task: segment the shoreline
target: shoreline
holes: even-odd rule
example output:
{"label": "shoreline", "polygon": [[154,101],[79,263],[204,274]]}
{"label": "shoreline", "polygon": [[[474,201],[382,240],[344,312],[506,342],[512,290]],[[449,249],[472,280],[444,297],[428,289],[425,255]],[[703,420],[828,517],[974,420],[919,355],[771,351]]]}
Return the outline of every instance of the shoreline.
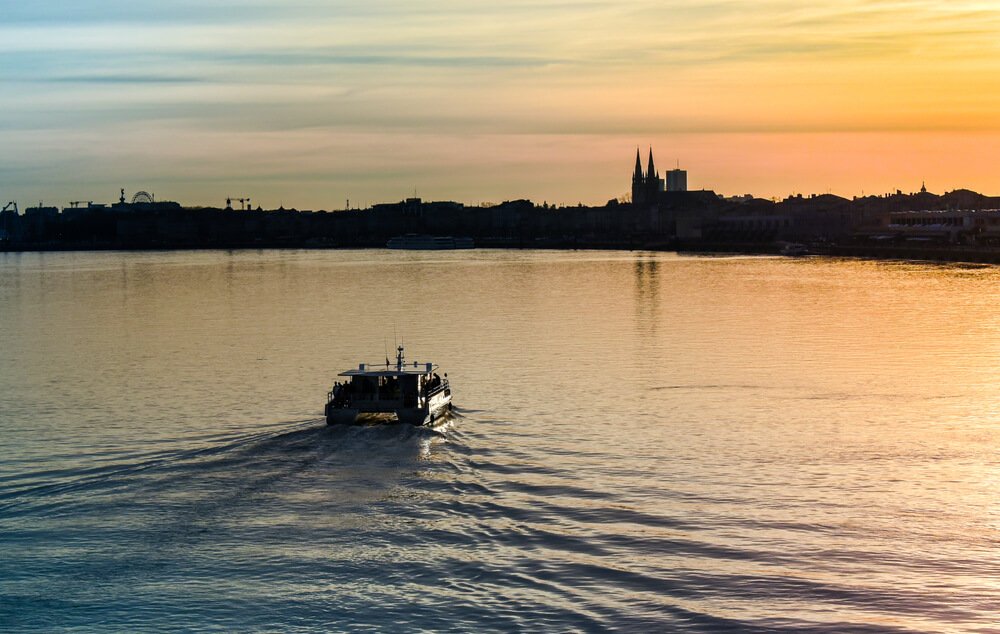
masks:
{"label": "shoreline", "polygon": [[[630,241],[544,241],[496,240],[477,240],[476,249],[595,251],[637,251],[676,252],[680,254],[749,255],[780,255],[781,244],[767,244],[703,241],[648,242]],[[935,246],[838,244],[825,244],[809,247],[808,255],[878,260],[893,260],[923,262],[949,262],[1000,265],[1000,247],[982,247],[959,245]],[[248,251],[267,250],[385,250],[385,246],[370,243],[332,244],[273,242],[239,243],[215,245],[157,245],[33,244],[0,246],[0,253],[116,252]]]}

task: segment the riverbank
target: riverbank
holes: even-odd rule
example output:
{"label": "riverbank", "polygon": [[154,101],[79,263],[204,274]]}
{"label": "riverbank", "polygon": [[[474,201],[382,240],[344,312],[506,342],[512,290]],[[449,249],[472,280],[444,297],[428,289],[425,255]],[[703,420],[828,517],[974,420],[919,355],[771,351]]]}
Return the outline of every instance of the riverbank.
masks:
{"label": "riverbank", "polygon": [[[652,242],[636,240],[532,240],[493,238],[477,240],[476,247],[491,249],[611,250],[638,251],[676,251],[680,253],[705,253],[759,255],[778,255],[781,251],[782,243],[717,242],[695,241]],[[871,259],[980,263],[987,264],[1000,264],[1000,247],[956,245],[915,246],[909,245],[823,244],[809,246],[808,254]],[[55,243],[20,245],[0,245],[0,253],[90,251],[201,251],[279,249],[377,249],[385,246],[368,240],[345,243],[326,241],[262,241],[258,242],[238,242],[208,246],[196,245],[100,244],[63,244]]]}
{"label": "riverbank", "polygon": [[[989,246],[951,245],[933,245],[915,246],[907,244],[893,245],[858,244],[822,244],[808,246],[808,254],[871,259],[978,263],[989,264],[1000,264],[1000,248]],[[724,242],[685,242],[674,245],[677,251],[683,253],[734,253],[752,255],[780,255],[781,244],[767,244]]]}

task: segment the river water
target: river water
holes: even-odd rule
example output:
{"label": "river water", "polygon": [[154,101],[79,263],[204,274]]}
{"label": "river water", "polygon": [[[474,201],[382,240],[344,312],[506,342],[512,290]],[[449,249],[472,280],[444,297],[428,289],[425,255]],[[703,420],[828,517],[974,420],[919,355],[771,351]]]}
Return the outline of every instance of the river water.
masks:
{"label": "river water", "polygon": [[[397,252],[369,251],[0,254],[0,629],[7,631],[544,631],[1000,631],[1000,268],[806,258],[704,257],[659,253],[511,251]],[[326,428],[320,415],[335,372],[391,355],[394,339],[405,342],[408,359],[439,363],[454,384],[456,415],[438,430],[392,426]]]}

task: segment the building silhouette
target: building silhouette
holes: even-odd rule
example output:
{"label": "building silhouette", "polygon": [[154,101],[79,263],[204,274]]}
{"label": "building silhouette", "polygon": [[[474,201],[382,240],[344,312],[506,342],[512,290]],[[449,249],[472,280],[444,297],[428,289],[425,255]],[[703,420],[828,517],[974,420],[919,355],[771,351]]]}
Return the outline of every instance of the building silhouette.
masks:
{"label": "building silhouette", "polygon": [[632,204],[643,206],[657,204],[660,192],[664,191],[664,183],[655,168],[652,149],[649,150],[648,165],[645,175],[642,169],[640,152],[637,147],[636,159],[632,185]]}
{"label": "building silhouette", "polygon": [[666,191],[687,191],[687,171],[678,168],[676,169],[669,170],[665,173],[666,181]]}

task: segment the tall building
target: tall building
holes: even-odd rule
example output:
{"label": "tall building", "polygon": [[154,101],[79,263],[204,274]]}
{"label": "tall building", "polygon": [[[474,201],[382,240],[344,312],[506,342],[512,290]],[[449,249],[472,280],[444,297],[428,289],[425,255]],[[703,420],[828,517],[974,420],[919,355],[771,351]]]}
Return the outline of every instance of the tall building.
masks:
{"label": "tall building", "polygon": [[646,205],[655,203],[658,199],[659,195],[664,189],[664,183],[655,168],[651,147],[649,152],[648,165],[645,175],[642,169],[640,153],[638,147],[632,184],[632,202],[636,205]]}
{"label": "tall building", "polygon": [[666,171],[666,191],[687,191],[687,174],[686,170],[676,169]]}

